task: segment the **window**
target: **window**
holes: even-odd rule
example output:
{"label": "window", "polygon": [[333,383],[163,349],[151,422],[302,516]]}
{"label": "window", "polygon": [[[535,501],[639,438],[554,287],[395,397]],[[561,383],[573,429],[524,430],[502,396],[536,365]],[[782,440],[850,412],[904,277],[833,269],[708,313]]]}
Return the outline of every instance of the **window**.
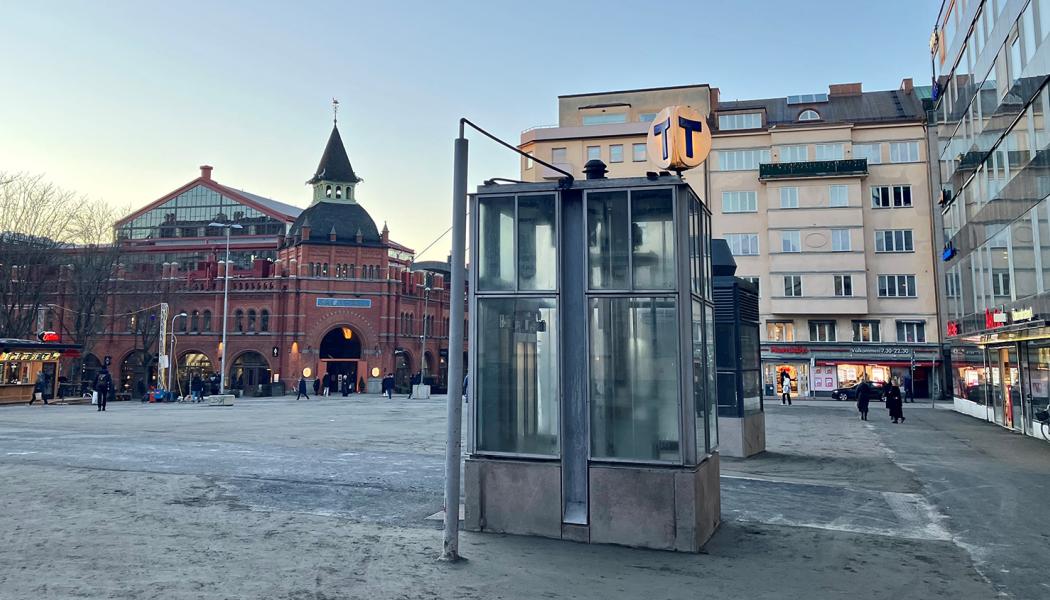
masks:
{"label": "window", "polygon": [[[556,276],[555,254],[556,250],[554,195],[524,195],[516,198],[512,196],[492,196],[481,198],[478,203],[480,226],[478,245],[478,285],[480,290],[553,289]],[[378,266],[362,266],[362,277],[367,278],[378,277]],[[515,224],[515,204],[519,223]]]}
{"label": "window", "polygon": [[807,109],[802,112],[798,117],[798,121],[802,122],[805,121],[813,121],[820,120],[820,115],[815,110]]}
{"label": "window", "polygon": [[321,272],[322,277],[328,277],[329,273],[329,267],[328,263],[323,263],[322,267]]}
{"label": "window", "polygon": [[262,309],[260,313],[260,321],[259,332],[269,332],[269,323],[270,315],[268,309]]}
{"label": "window", "polygon": [[828,101],[828,93],[816,93],[814,94],[809,94],[791,95],[787,97],[787,104],[791,105],[811,103],[820,103]]}
{"label": "window", "polygon": [[646,151],[646,143],[633,143],[632,146],[632,160],[635,162],[643,162],[647,160]]}
{"label": "window", "polygon": [[831,185],[829,188],[829,207],[844,207],[848,206],[848,185]]}
{"label": "window", "polygon": [[614,145],[610,145],[610,163],[622,163],[624,159],[623,154],[623,145],[618,144]]}
{"label": "window", "polygon": [[779,163],[804,162],[808,161],[808,149],[806,145],[788,145],[779,147]]}
{"label": "window", "polygon": [[567,163],[567,152],[566,148],[562,147],[560,148],[552,148],[551,162],[556,165],[560,163]]}
{"label": "window", "polygon": [[875,246],[876,252],[885,252],[889,253],[898,252],[914,252],[912,230],[877,230],[875,233]]}
{"label": "window", "polygon": [[850,229],[831,229],[832,239],[832,250],[835,252],[845,252],[851,250],[851,246]]}
{"label": "window", "polygon": [[639,122],[650,122],[654,120],[656,116],[657,112],[649,112],[645,113],[641,113],[639,116]]}
{"label": "window", "polygon": [[787,297],[801,297],[803,294],[801,276],[799,275],[786,275],[783,277],[784,281],[784,295]]}
{"label": "window", "polygon": [[819,161],[840,160],[844,159],[844,144],[840,143],[831,143],[827,144],[815,144],[815,160]]}
{"label": "window", "polygon": [[207,332],[211,332],[212,322],[212,315],[210,310],[204,310],[202,316],[202,331]]}
{"label": "window", "polygon": [[1001,297],[1007,297],[1011,296],[1011,281],[1009,271],[1005,270],[995,270],[991,272],[992,284],[992,291],[994,296]]}
{"label": "window", "polygon": [[854,159],[866,159],[869,165],[877,164],[881,164],[882,160],[881,151],[881,143],[855,144],[852,147]]}
{"label": "window", "polygon": [[199,320],[200,314],[198,310],[193,310],[191,314],[190,321],[190,330],[194,332],[199,332]]}
{"label": "window", "polygon": [[799,204],[798,197],[798,187],[783,187],[779,189],[780,201],[780,208],[785,209],[789,209],[798,208]]}
{"label": "window", "polygon": [[809,321],[810,341],[819,342],[836,342],[836,323],[833,321]]}
{"label": "window", "polygon": [[326,185],[325,191],[326,195],[326,197],[331,198],[333,190],[331,185]]}
{"label": "window", "polygon": [[883,298],[902,297],[916,297],[915,275],[878,275],[878,296]]}
{"label": "window", "polygon": [[587,146],[587,160],[601,160],[601,146]]}
{"label": "window", "polygon": [[753,113],[729,114],[720,114],[718,118],[718,125],[720,130],[728,130],[757,129],[762,127],[762,117],[761,113]]}
{"label": "window", "polygon": [[[186,333],[188,330],[188,320],[186,317],[175,319],[178,324],[178,331],[181,333]],[[48,323],[48,329],[52,329],[53,325],[50,323]],[[52,315],[48,314],[48,318],[50,319]]]}
{"label": "window", "polygon": [[770,149],[750,149],[748,150],[726,150],[718,151],[718,159],[719,169],[724,171],[745,170],[757,170],[760,163],[770,163]]}
{"label": "window", "polygon": [[337,199],[341,199],[342,197],[342,187],[340,186],[336,186],[335,191],[335,198]]}
{"label": "window", "polygon": [[852,276],[847,274],[838,274],[834,276],[834,291],[836,297],[853,297]]}
{"label": "window", "polygon": [[853,342],[877,342],[881,341],[880,328],[880,321],[859,320],[852,322],[853,334]]}
{"label": "window", "polygon": [[792,342],[795,340],[794,331],[794,323],[791,321],[767,321],[767,340],[774,342]]}
{"label": "window", "polygon": [[871,188],[872,204],[873,208],[891,208],[912,207],[911,189],[911,185],[898,185],[896,186],[876,186]]}
{"label": "window", "polygon": [[726,234],[725,238],[734,256],[753,256],[759,254],[759,246],[758,235],[754,233],[733,233],[731,234]]}
{"label": "window", "polygon": [[235,310],[234,325],[234,331],[239,332],[244,332],[244,311],[240,309]]}
{"label": "window", "polygon": [[890,162],[894,163],[915,162],[919,162],[919,143],[916,141],[910,141],[906,142],[890,142]]}
{"label": "window", "polygon": [[594,114],[584,115],[582,121],[584,126],[610,124],[625,123],[627,119],[627,113],[604,113],[602,114]]}
{"label": "window", "polygon": [[526,170],[532,169],[534,166],[533,154],[530,151],[525,158],[525,166]]}
{"label": "window", "polygon": [[757,212],[757,193],[753,191],[732,191],[732,192],[722,192],[722,213]]}
{"label": "window", "polygon": [[588,260],[589,283],[590,289],[673,289],[675,281],[671,191],[667,189],[632,190],[628,208],[628,193],[623,191],[607,192],[592,192],[587,194]]}
{"label": "window", "polygon": [[926,343],[925,328],[925,322],[919,321],[899,321],[896,323],[897,333],[897,341],[909,343]]}
{"label": "window", "polygon": [[743,279],[755,286],[756,290],[760,293],[760,277],[756,276],[742,276],[741,279]]}
{"label": "window", "polygon": [[257,320],[257,314],[254,308],[247,311],[247,331],[251,332],[255,332],[256,328]]}
{"label": "window", "polygon": [[945,274],[945,284],[946,296],[949,298],[958,298],[960,295],[960,290],[961,286],[960,281],[960,273],[955,272]]}
{"label": "window", "polygon": [[781,251],[787,253],[794,253],[801,252],[800,235],[800,230],[785,230],[781,232]]}

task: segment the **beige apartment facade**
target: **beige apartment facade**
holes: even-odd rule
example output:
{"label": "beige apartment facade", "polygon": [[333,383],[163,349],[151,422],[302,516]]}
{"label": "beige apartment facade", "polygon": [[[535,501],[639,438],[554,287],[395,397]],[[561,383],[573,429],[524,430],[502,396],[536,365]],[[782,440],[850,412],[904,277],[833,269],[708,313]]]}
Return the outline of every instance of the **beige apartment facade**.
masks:
{"label": "beige apartment facade", "polygon": [[[705,114],[713,135],[713,152],[703,166],[683,174],[712,210],[713,236],[727,240],[737,263],[737,275],[758,285],[762,322],[762,391],[768,396],[779,395],[782,372],[792,375],[792,396],[827,396],[865,376],[873,380],[912,379],[916,397],[939,394],[939,332],[923,93],[906,79],[897,90],[864,92],[860,84],[831,85],[826,93],[755,100],[719,102],[719,89],[704,85],[560,96],[558,125],[525,130],[519,148],[580,178],[587,161],[596,158],[607,164],[610,177],[642,176],[657,169],[645,156],[645,141],[652,115],[669,104],[687,104]],[[556,178],[560,174],[530,159],[521,160],[521,178],[530,182]]]}

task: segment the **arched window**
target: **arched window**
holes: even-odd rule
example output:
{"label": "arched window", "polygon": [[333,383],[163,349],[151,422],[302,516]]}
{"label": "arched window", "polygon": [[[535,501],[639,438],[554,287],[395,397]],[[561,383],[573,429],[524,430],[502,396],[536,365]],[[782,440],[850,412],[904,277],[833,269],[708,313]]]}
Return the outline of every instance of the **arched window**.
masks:
{"label": "arched window", "polygon": [[357,277],[356,276],[356,272],[355,265],[350,263],[349,268],[349,272],[348,277],[352,279]]}
{"label": "arched window", "polygon": [[260,325],[259,330],[262,332],[269,332],[269,321],[270,317],[268,309],[262,309],[260,315]]}
{"label": "arched window", "polygon": [[239,332],[244,332],[244,311],[241,309],[237,309],[235,312],[234,327],[234,331]]}
{"label": "arched window", "polygon": [[202,330],[206,332],[210,332],[212,325],[212,314],[210,310],[205,310],[203,313],[202,326]]}
{"label": "arched window", "polygon": [[798,117],[798,121],[815,121],[821,119],[820,115],[816,111],[811,109],[807,109],[802,112]]}
{"label": "arched window", "polygon": [[331,198],[332,196],[332,186],[327,184],[326,189],[326,197]]}
{"label": "arched window", "polygon": [[335,196],[338,200],[342,198],[342,187],[340,186],[336,186],[335,191]]}
{"label": "arched window", "polygon": [[255,309],[249,309],[247,313],[248,316],[247,321],[247,331],[254,332],[256,328],[257,313],[256,313]]}
{"label": "arched window", "polygon": [[321,276],[324,277],[328,277],[329,273],[329,267],[328,263],[323,263],[321,270]]}
{"label": "arched window", "polygon": [[199,318],[200,314],[198,310],[193,310],[190,317],[190,328],[192,332],[199,332]]}
{"label": "arched window", "polygon": [[184,317],[179,317],[175,319],[178,324],[178,331],[181,333],[186,333],[188,330],[188,318]]}

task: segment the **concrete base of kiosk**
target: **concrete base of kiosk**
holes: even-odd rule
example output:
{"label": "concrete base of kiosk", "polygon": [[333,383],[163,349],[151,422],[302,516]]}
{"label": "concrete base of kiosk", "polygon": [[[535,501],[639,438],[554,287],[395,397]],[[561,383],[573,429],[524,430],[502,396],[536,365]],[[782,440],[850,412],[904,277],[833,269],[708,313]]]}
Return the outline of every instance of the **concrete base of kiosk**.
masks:
{"label": "concrete base of kiosk", "polygon": [[412,399],[429,399],[431,396],[431,392],[430,385],[422,384],[417,384],[412,387]]}
{"label": "concrete base of kiosk", "polygon": [[589,468],[590,503],[588,525],[562,523],[561,466],[556,462],[470,458],[465,461],[465,505],[464,526],[467,530],[541,536],[586,543],[603,543],[697,553],[720,525],[719,455],[713,454],[696,467],[673,467],[592,464]]}
{"label": "concrete base of kiosk", "polygon": [[765,451],[766,446],[765,423],[765,417],[764,412],[748,413],[742,418],[725,417],[720,415],[718,419],[719,443],[719,452],[723,455],[736,458],[745,458]]}
{"label": "concrete base of kiosk", "polygon": [[225,394],[223,395],[213,395],[205,396],[205,402],[210,406],[233,406],[234,402],[235,396],[231,394]]}

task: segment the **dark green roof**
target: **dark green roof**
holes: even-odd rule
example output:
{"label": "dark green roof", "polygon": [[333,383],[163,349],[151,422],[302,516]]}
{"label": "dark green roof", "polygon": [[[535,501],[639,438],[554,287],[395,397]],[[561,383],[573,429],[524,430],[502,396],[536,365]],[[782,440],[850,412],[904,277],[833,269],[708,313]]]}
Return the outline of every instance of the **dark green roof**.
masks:
{"label": "dark green roof", "polygon": [[313,184],[323,180],[338,183],[357,183],[362,180],[355,173],[351,165],[340,135],[337,126],[334,125],[320,162],[314,176],[306,183]]}

